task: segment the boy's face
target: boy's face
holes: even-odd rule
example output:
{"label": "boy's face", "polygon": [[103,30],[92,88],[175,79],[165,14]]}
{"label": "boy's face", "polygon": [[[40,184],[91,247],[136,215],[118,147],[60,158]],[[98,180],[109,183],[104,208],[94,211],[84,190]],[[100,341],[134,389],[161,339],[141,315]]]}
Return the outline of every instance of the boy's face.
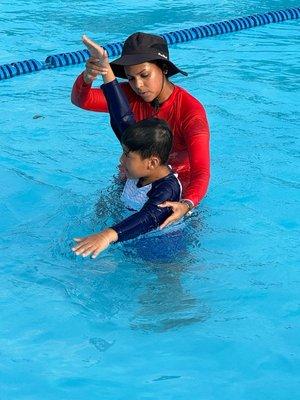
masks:
{"label": "boy's face", "polygon": [[150,172],[151,172],[151,159],[149,158],[143,159],[138,152],[134,152],[130,151],[123,147],[123,153],[120,160],[122,166],[125,170],[128,178],[137,178],[148,177]]}

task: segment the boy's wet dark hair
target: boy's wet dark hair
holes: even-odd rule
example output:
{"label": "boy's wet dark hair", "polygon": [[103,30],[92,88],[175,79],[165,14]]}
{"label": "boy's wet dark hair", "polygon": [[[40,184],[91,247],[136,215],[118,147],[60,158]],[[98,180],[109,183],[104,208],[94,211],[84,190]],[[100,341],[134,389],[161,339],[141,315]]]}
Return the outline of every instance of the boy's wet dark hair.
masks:
{"label": "boy's wet dark hair", "polygon": [[123,134],[121,140],[121,144],[127,149],[125,150],[139,153],[142,159],[149,158],[152,156],[158,156],[162,165],[167,163],[172,146],[173,135],[166,121],[155,118],[141,120],[127,128]]}

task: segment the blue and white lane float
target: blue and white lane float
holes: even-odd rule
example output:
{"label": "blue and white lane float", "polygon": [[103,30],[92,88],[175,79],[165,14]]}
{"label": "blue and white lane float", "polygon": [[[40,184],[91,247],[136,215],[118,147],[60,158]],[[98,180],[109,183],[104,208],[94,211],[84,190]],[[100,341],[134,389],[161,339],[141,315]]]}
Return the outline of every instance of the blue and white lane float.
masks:
{"label": "blue and white lane float", "polygon": [[[161,34],[166,40],[169,45],[175,44],[217,35],[234,32],[263,25],[297,19],[300,17],[300,7],[291,8],[277,11],[272,11],[261,14],[257,14],[225,21],[213,23],[167,33]],[[83,63],[90,57],[88,50],[85,49],[76,51],[47,56],[44,62],[33,59],[0,65],[0,80],[12,78],[16,76],[38,71]],[[107,51],[109,57],[116,57],[122,53],[123,42],[110,43],[103,46]]]}

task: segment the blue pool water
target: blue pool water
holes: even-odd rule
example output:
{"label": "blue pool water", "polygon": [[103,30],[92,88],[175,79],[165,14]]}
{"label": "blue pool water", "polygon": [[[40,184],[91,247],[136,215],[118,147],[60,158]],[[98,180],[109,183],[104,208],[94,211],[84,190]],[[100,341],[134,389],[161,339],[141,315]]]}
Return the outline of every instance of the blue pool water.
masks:
{"label": "blue pool water", "polygon": [[[70,103],[70,87],[83,66],[45,71],[0,82],[1,182],[0,355],[0,400],[63,400],[122,399],[197,400],[295,400],[300,392],[299,311],[300,300],[297,249],[299,242],[299,211],[296,207],[298,184],[299,82],[296,74],[299,64],[299,21],[289,21],[173,46],[171,50],[172,60],[190,73],[187,78],[177,77],[173,81],[187,89],[205,105],[211,128],[212,176],[209,193],[187,224],[186,235],[176,253],[171,246],[172,257],[166,258],[155,252],[156,246],[144,248],[142,243],[113,246],[95,260],[75,259],[69,250],[73,237],[101,227],[110,221],[111,209],[116,213],[114,181],[120,149],[110,130],[107,116],[80,110]],[[102,43],[120,41],[134,31],[166,32],[207,23],[299,5],[293,1],[195,1],[147,0],[128,6],[128,1],[118,0],[103,4],[88,0],[15,1],[2,0],[0,7],[0,64],[31,58],[42,60],[48,55],[82,48],[80,38],[83,32]]]}

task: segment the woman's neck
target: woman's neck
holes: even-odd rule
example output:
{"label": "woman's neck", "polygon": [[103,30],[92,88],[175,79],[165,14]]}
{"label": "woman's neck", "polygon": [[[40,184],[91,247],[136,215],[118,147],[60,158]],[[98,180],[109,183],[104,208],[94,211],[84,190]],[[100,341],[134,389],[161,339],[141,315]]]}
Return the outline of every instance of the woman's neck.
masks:
{"label": "woman's neck", "polygon": [[161,104],[167,100],[171,95],[174,89],[174,85],[166,78],[163,79],[165,79],[163,89],[159,95],[158,95],[157,99],[159,102],[159,104]]}

